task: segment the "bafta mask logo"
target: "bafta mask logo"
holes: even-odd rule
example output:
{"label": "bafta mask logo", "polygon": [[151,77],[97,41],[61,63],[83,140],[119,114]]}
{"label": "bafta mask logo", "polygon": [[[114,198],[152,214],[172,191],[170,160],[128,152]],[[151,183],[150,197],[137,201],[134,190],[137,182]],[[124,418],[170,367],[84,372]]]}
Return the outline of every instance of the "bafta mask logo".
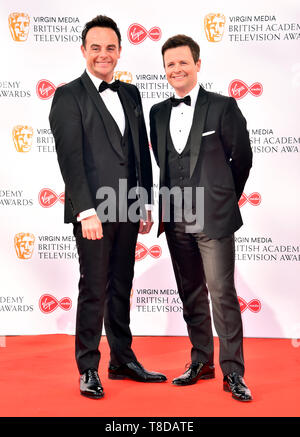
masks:
{"label": "bafta mask logo", "polygon": [[19,233],[15,235],[14,239],[14,243],[16,252],[19,259],[25,259],[23,260],[29,259],[32,257],[34,246],[35,238],[33,234],[29,233]]}
{"label": "bafta mask logo", "polygon": [[26,13],[22,13],[14,12],[9,15],[8,19],[10,32],[12,37],[14,41],[21,42],[23,42],[27,40],[28,35],[29,31],[30,19],[29,15]]}
{"label": "bafta mask logo", "polygon": [[126,71],[116,71],[114,75],[114,79],[117,80],[119,80],[126,83],[132,83],[132,74],[130,72]]}
{"label": "bafta mask logo", "polygon": [[25,125],[18,125],[13,128],[12,133],[14,144],[17,151],[18,152],[27,152],[31,150],[32,144],[33,132],[33,128],[29,126]]}
{"label": "bafta mask logo", "polygon": [[205,33],[208,41],[211,42],[220,42],[222,39],[225,27],[225,24],[226,20],[224,15],[219,13],[210,13],[205,16],[204,21]]}

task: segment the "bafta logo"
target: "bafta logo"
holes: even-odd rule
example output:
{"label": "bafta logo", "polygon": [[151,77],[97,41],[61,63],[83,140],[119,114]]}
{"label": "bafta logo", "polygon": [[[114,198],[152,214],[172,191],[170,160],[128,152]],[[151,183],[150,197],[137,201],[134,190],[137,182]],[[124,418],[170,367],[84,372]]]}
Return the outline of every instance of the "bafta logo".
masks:
{"label": "bafta logo", "polygon": [[224,15],[219,13],[215,14],[216,13],[210,13],[205,16],[204,21],[205,33],[208,41],[211,42],[220,42],[222,39],[225,27],[225,22],[226,20]]}
{"label": "bafta logo", "polygon": [[14,41],[22,42],[26,41],[28,36],[29,30],[30,18],[28,14],[26,13],[20,13],[14,12],[9,15],[8,19],[10,32],[12,37]]}
{"label": "bafta logo", "polygon": [[29,259],[32,257],[34,246],[35,238],[33,234],[29,233],[17,233],[14,238],[14,242],[16,253],[19,259],[25,259],[23,260]]}
{"label": "bafta logo", "polygon": [[33,130],[33,128],[32,127],[24,125],[18,125],[13,128],[12,133],[14,144],[17,151],[18,152],[29,152],[32,146]]}
{"label": "bafta logo", "polygon": [[132,83],[132,74],[130,72],[126,71],[116,71],[114,75],[114,79],[116,80],[120,80],[120,81],[128,83]]}

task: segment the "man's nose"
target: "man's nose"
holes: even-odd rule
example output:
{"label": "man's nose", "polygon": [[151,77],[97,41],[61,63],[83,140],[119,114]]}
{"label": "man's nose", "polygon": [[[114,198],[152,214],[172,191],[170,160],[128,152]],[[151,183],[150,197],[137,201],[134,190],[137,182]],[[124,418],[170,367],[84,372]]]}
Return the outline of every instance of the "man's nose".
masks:
{"label": "man's nose", "polygon": [[98,56],[102,57],[100,58],[105,58],[107,55],[107,53],[105,49],[100,49],[99,53],[98,51]]}

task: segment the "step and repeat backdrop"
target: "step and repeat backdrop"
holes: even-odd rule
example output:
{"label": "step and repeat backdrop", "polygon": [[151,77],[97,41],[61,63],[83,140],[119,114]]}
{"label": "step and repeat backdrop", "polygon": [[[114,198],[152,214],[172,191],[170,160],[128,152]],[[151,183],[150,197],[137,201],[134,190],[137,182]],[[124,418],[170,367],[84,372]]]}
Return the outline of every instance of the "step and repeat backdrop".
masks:
{"label": "step and repeat backdrop", "polygon": [[[1,243],[0,335],[74,333],[79,273],[77,254],[71,226],[63,224],[64,186],[57,162],[54,140],[49,125],[48,116],[55,88],[81,75],[86,65],[80,50],[82,29],[85,23],[98,14],[106,14],[116,21],[122,33],[122,53],[115,75],[118,79],[135,84],[141,92],[146,123],[149,129],[149,112],[152,105],[171,96],[173,92],[166,79],[161,57],[161,47],[167,38],[178,33],[185,33],[200,43],[202,64],[198,79],[200,84],[207,90],[234,97],[247,120],[253,153],[253,167],[240,202],[244,225],[236,234],[236,268],[235,277],[246,337],[300,338],[299,308],[300,222],[299,192],[300,180],[300,135],[299,118],[300,64],[300,6],[298,1],[253,0],[249,2],[191,0],[183,6],[181,1],[129,1],[89,0],[85,1],[1,0],[0,19],[1,67],[0,73],[1,137],[0,161],[1,177],[0,183]],[[139,236],[136,251],[135,276],[131,296],[131,326],[134,335],[187,335],[180,302],[164,234],[157,239],[157,195],[154,214],[156,222],[149,235]],[[153,158],[153,169],[156,194],[158,190],[158,169]]]}

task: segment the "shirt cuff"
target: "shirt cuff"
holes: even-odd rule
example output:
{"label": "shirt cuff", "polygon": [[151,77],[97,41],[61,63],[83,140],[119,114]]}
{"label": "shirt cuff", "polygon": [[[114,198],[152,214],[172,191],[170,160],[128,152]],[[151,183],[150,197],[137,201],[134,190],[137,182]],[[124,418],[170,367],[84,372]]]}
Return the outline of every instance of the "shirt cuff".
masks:
{"label": "shirt cuff", "polygon": [[77,221],[81,221],[82,219],[87,218],[91,216],[96,215],[96,210],[93,208],[86,210],[79,213],[77,217]]}
{"label": "shirt cuff", "polygon": [[145,207],[146,211],[153,211],[153,204],[145,204]]}

